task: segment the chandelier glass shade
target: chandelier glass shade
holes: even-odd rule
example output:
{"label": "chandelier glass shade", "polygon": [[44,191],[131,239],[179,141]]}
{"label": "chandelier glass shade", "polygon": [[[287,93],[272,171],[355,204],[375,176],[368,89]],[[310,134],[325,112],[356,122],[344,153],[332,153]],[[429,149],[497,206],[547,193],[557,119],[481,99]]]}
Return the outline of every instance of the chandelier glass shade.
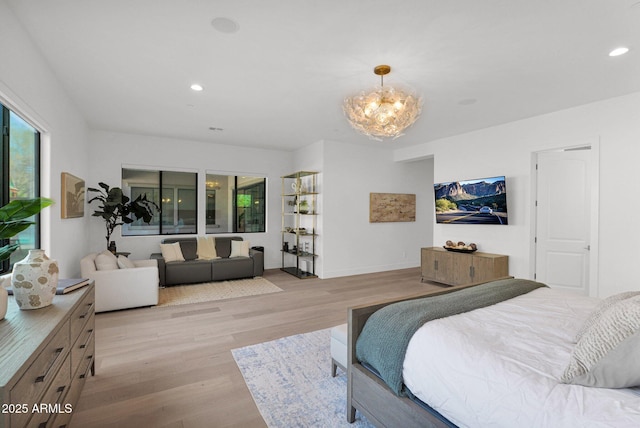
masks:
{"label": "chandelier glass shade", "polygon": [[386,65],[381,65],[374,68],[374,73],[381,76],[381,84],[368,94],[363,91],[356,95],[344,99],[343,110],[351,126],[357,131],[375,140],[380,141],[384,138],[397,138],[403,135],[403,131],[414,123],[421,114],[422,100],[414,94],[395,88],[383,85],[383,76],[389,73],[391,68]]}

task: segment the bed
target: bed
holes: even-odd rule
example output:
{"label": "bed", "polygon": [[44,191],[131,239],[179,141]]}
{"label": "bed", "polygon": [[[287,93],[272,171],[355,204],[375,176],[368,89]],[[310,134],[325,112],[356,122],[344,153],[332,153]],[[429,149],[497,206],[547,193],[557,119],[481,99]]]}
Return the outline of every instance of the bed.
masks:
{"label": "bed", "polygon": [[[349,309],[347,420],[353,423],[357,410],[378,427],[513,427],[640,426],[640,350],[640,293],[628,293],[602,300],[553,289],[532,281],[509,279],[475,286],[459,291],[447,290],[437,293],[353,308]],[[612,319],[623,324],[624,336],[590,371],[576,366],[576,358],[582,358],[579,351]],[[412,306],[446,314],[422,323],[423,315],[415,317],[409,311]],[[405,324],[421,324],[408,332],[406,347],[398,346]],[[521,288],[505,295],[504,289],[511,289],[514,283]],[[626,311],[621,318],[617,315],[622,304]],[[391,336],[379,332],[383,329],[394,331]],[[385,362],[388,356],[399,364]],[[582,335],[582,342],[576,340],[578,334]]]}

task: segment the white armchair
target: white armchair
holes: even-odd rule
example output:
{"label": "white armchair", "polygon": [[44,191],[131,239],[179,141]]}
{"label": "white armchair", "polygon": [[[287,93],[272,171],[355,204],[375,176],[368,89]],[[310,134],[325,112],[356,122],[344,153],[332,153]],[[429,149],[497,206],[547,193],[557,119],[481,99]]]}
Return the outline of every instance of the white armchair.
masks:
{"label": "white armchair", "polygon": [[131,262],[135,267],[120,269],[98,270],[96,264],[97,253],[91,253],[81,260],[81,276],[95,281],[95,290],[96,312],[100,312],[154,305],[158,305],[159,287],[159,277],[157,263],[155,259],[145,260],[132,260]]}

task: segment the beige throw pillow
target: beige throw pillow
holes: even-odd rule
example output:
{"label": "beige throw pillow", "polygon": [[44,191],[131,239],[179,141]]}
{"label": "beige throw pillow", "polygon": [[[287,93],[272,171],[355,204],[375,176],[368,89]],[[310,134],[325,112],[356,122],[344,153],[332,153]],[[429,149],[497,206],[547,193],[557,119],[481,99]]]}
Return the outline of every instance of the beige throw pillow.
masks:
{"label": "beige throw pillow", "polygon": [[603,313],[613,305],[620,301],[636,296],[640,295],[640,291],[633,291],[629,292],[625,292],[613,295],[606,298],[600,302],[584,323],[581,328],[576,335],[575,342],[577,343],[587,330],[601,317]]}
{"label": "beige throw pillow", "polygon": [[180,245],[177,241],[176,243],[166,244],[160,244],[162,255],[165,262],[180,261],[185,261],[181,250]]}
{"label": "beige throw pillow", "polygon": [[109,251],[105,250],[96,257],[95,262],[96,268],[98,271],[109,270],[118,270],[118,265],[116,256]]}
{"label": "beige throw pillow", "polygon": [[243,241],[231,240],[231,251],[230,258],[239,257],[249,257],[249,251],[250,241]]}
{"label": "beige throw pillow", "polygon": [[210,260],[219,258],[217,255],[215,244],[215,238],[211,236],[205,237],[197,237],[197,258],[203,260]]}
{"label": "beige throw pillow", "polygon": [[615,302],[586,330],[573,350],[569,364],[560,380],[564,383],[605,388],[624,388],[636,386],[640,386],[640,323],[640,295]]}
{"label": "beige throw pillow", "polygon": [[122,255],[121,255],[117,257],[117,263],[119,268],[121,269],[134,268],[136,267],[133,262],[126,257]]}

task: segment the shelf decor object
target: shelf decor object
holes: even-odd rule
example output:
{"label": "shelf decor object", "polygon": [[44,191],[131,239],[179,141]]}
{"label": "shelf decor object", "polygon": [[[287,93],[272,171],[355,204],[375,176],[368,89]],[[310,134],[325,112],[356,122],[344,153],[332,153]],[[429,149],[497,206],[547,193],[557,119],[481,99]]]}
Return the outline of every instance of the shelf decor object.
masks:
{"label": "shelf decor object", "polygon": [[318,203],[317,178],[318,172],[300,171],[282,177],[282,227],[281,231],[282,239],[281,251],[282,255],[282,270],[299,278],[312,278],[317,277],[315,272],[317,255],[316,251]]}
{"label": "shelf decor object", "polygon": [[403,131],[414,123],[421,113],[422,99],[414,94],[390,86],[384,87],[383,77],[391,72],[390,65],[379,65],[374,68],[374,73],[380,76],[381,81],[380,86],[375,88],[372,92],[367,93],[363,91],[358,94],[344,99],[343,110],[349,122],[354,129],[372,139],[380,141],[384,138],[391,138],[395,139],[403,135]]}

